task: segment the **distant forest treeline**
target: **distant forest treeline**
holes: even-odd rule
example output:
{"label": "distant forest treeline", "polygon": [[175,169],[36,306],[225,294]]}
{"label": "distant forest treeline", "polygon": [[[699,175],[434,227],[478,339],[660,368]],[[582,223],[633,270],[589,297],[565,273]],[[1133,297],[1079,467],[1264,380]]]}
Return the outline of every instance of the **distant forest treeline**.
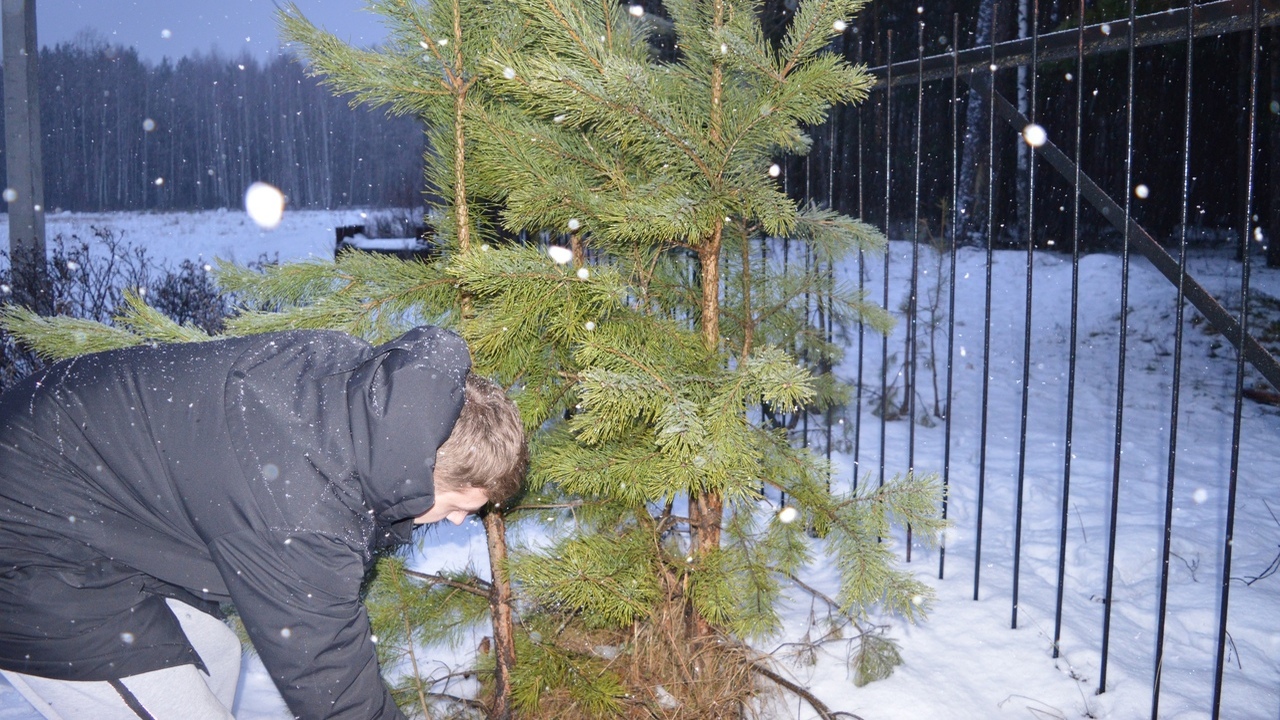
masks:
{"label": "distant forest treeline", "polygon": [[134,49],[86,41],[42,48],[39,61],[44,186],[46,209],[78,211],[157,209],[209,209],[241,205],[245,189],[256,180],[279,186],[292,207],[412,206],[421,204],[424,132],[416,119],[388,117],[384,112],[350,107],[347,98],[337,98],[291,58],[279,55],[265,65],[247,56],[231,60],[214,53],[154,64],[140,60]]}

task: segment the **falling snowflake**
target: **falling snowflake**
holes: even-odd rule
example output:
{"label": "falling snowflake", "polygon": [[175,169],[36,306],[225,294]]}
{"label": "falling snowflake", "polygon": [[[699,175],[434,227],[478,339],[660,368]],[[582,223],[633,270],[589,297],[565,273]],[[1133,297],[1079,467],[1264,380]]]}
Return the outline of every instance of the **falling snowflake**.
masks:
{"label": "falling snowflake", "polygon": [[768,169],[768,174],[772,177],[779,177],[781,173],[781,167],[776,163],[771,165]]}
{"label": "falling snowflake", "polygon": [[784,524],[788,524],[794,521],[798,516],[798,512],[795,507],[788,506],[779,511],[777,516],[778,520]]}
{"label": "falling snowflake", "polygon": [[555,263],[563,265],[569,263],[573,258],[573,250],[564,247],[554,245],[548,247],[547,253]]}
{"label": "falling snowflake", "polygon": [[1150,192],[1149,187],[1144,184],[1137,184],[1134,189],[1134,195],[1140,199],[1148,199]]}
{"label": "falling snowflake", "polygon": [[579,279],[585,280],[589,279],[590,273],[587,267],[582,267],[577,270],[576,274]]}
{"label": "falling snowflake", "polygon": [[245,198],[245,208],[251,219],[260,227],[264,229],[275,229],[282,220],[285,203],[284,195],[279,189],[267,183],[261,182],[253,182],[246,191]]}
{"label": "falling snowflake", "polygon": [[1047,132],[1040,124],[1032,123],[1024,127],[1022,134],[1024,140],[1030,147],[1042,147],[1047,141]]}

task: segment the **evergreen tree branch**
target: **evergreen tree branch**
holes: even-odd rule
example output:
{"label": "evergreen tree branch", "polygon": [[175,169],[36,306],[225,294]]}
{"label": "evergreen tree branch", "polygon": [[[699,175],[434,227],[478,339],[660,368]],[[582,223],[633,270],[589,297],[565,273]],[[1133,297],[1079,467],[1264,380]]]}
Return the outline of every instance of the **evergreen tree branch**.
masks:
{"label": "evergreen tree branch", "polygon": [[689,142],[675,134],[664,124],[660,122],[636,103],[624,104],[588,90],[583,84],[567,79],[561,81],[564,85],[595,102],[604,108],[625,114],[638,120],[668,138],[677,149],[692,161],[707,178],[713,178],[717,175],[701,156],[697,153]]}
{"label": "evergreen tree branch", "polygon": [[426,720],[431,720],[431,714],[425,695],[426,689],[423,682],[417,659],[416,644],[412,640],[414,633],[408,613],[401,612],[405,635],[410,640],[406,644],[406,648],[413,670],[412,681],[418,696],[423,715]]}
{"label": "evergreen tree branch", "polygon": [[123,330],[90,320],[65,317],[47,318],[19,305],[6,305],[0,308],[0,325],[24,346],[46,360],[59,360],[83,354],[134,346],[144,343],[143,338]]}
{"label": "evergreen tree branch", "polygon": [[[473,710],[482,711],[486,710],[484,703],[478,700],[440,692],[430,692],[426,694],[433,698],[437,698],[458,704]],[[467,673],[461,673],[461,675],[466,676],[474,674],[467,671]]]}
{"label": "evergreen tree branch", "polygon": [[488,599],[491,591],[491,584],[475,577],[471,583],[462,583],[440,575],[424,573],[405,568],[404,574],[426,581],[431,584],[444,585]]}
{"label": "evergreen tree branch", "polygon": [[769,669],[760,663],[752,663],[753,671],[781,686],[790,692],[801,698],[813,708],[823,720],[836,720],[840,718],[850,718],[854,720],[863,720],[860,716],[844,711],[832,711],[829,707],[803,686],[796,683]]}
{"label": "evergreen tree branch", "polygon": [[782,575],[802,589],[814,597],[821,600],[828,605],[831,609],[835,610],[841,614],[845,615],[839,603],[834,599],[824,593],[801,580],[794,573],[787,572]]}
{"label": "evergreen tree branch", "polygon": [[[595,56],[588,44],[584,42],[581,36],[568,21],[555,2],[546,2],[545,6],[557,20],[568,35],[577,45],[583,57],[587,59],[599,72],[604,73],[604,66]],[[606,18],[608,13],[606,9]]]}

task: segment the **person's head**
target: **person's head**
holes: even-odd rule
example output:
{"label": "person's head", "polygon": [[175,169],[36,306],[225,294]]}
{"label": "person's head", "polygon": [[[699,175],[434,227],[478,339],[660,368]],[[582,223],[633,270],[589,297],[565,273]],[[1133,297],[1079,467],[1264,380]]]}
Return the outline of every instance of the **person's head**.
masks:
{"label": "person's head", "polygon": [[466,378],[463,407],[449,437],[438,449],[434,469],[435,503],[429,511],[414,520],[420,524],[446,519],[459,525],[468,514],[478,511],[487,503],[500,504],[516,495],[524,476],[528,459],[527,443],[520,416],[514,404],[495,383],[473,373]]}

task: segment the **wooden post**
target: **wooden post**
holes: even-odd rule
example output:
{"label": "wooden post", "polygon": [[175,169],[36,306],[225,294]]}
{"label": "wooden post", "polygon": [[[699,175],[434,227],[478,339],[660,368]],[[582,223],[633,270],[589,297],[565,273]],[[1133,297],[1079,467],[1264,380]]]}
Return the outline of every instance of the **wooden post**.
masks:
{"label": "wooden post", "polygon": [[38,94],[38,46],[36,40],[35,0],[2,0],[3,21],[4,102],[6,166],[8,182],[4,194],[9,216],[9,245],[15,301],[42,314],[52,313],[45,264],[45,224],[41,151],[41,133]]}

